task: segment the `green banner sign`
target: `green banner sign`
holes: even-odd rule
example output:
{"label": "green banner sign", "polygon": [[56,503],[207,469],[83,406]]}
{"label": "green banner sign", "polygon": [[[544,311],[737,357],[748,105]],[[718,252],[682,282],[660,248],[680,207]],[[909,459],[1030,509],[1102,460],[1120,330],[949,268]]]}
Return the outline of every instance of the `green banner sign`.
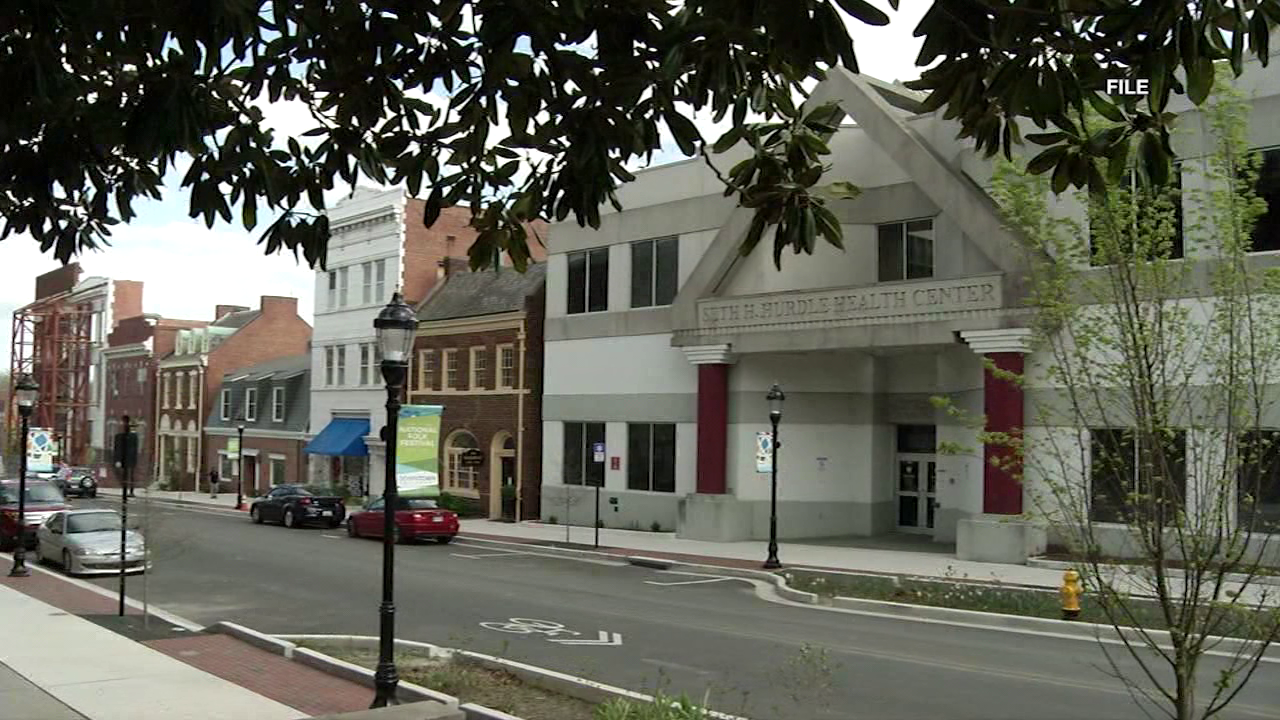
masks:
{"label": "green banner sign", "polygon": [[443,406],[409,405],[402,407],[399,414],[396,449],[397,455],[397,489],[407,494],[422,496],[435,496],[439,494],[440,484],[438,473],[439,463],[439,437]]}

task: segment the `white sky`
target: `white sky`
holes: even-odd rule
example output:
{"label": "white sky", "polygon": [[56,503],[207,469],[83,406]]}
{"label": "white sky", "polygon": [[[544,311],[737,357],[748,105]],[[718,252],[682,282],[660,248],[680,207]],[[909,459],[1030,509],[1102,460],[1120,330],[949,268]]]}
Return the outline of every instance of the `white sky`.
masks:
{"label": "white sky", "polygon": [[[248,233],[236,226],[219,223],[212,229],[186,215],[189,197],[176,189],[182,173],[177,172],[163,200],[135,204],[139,216],[127,226],[117,226],[111,247],[79,257],[84,277],[99,276],[144,282],[143,311],[177,319],[211,320],[215,304],[234,304],[257,307],[262,294],[298,297],[300,315],[311,322],[314,298],[313,271],[290,255],[265,256],[256,241],[267,222],[261,221],[256,233]],[[857,24],[851,28],[862,72],[884,80],[907,80],[919,77],[913,63],[921,42],[910,35],[930,3],[926,0],[902,0],[900,12],[889,11],[887,0],[872,0],[891,15],[891,25],[877,28]],[[34,277],[60,266],[50,255],[43,255],[29,236],[12,236],[0,244],[0,314],[7,322],[0,335],[0,365],[7,371],[11,341],[7,321],[14,310],[34,299]],[[313,126],[298,103],[279,103],[266,108],[269,122],[280,131],[301,132]],[[662,161],[680,159],[678,153],[663,153]]]}

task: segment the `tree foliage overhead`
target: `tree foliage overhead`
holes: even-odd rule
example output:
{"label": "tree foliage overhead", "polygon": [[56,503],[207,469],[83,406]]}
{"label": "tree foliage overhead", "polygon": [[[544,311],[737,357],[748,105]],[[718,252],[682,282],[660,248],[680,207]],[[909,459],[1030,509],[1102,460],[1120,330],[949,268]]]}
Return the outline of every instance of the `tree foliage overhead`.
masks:
{"label": "tree foliage overhead", "polygon": [[[806,86],[836,64],[858,71],[847,23],[887,24],[898,0],[98,0],[12,0],[0,12],[0,79],[9,99],[0,110],[0,237],[26,232],[62,260],[106,242],[112,225],[132,219],[136,200],[160,197],[167,176],[180,175],[193,217],[259,228],[259,216],[274,218],[261,237],[267,253],[288,249],[321,266],[328,236],[324,193],[360,182],[399,183],[427,196],[428,224],[448,205],[470,206],[479,237],[470,254],[477,267],[506,252],[520,268],[529,258],[525,221],[539,217],[598,226],[600,209],[631,176],[626,166],[661,149],[665,129],[687,156],[706,148],[691,115],[702,110],[733,121],[732,140],[747,143],[755,158],[725,180],[757,217],[751,243],[776,226],[775,259],[787,248],[812,253],[816,236],[839,246],[840,229],[818,191],[836,113],[795,102]],[[1077,157],[1115,153],[1139,133],[1144,154],[1157,161],[1168,153],[1163,109],[1180,64],[1196,69],[1187,88],[1194,99],[1207,93],[1199,71],[1208,58],[1230,57],[1238,69],[1246,38],[1265,55],[1266,31],[1280,19],[1280,0],[1211,0],[1194,4],[1122,0],[938,0],[916,31],[926,39],[920,61],[940,60],[922,79],[931,107],[944,107],[988,150],[1017,142],[1009,119],[1024,115],[1060,128],[1053,150],[1077,187],[1089,181]],[[1154,80],[1151,111],[1101,102],[1126,130],[1084,139],[1067,119],[1069,106],[1099,101],[1087,92],[1104,63],[1118,63]],[[314,127],[296,138],[278,137],[264,120],[263,107],[283,99],[306,106]]]}

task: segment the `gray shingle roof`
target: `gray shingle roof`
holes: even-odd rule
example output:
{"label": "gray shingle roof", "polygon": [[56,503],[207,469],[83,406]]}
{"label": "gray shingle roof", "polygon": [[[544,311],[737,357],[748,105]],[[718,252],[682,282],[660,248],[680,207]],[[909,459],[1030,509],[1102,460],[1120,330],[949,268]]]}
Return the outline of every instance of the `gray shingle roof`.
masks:
{"label": "gray shingle roof", "polygon": [[272,377],[283,378],[309,369],[311,359],[309,354],[304,354],[277,359],[229,372],[224,375],[223,383],[232,380],[264,380]]}
{"label": "gray shingle roof", "polygon": [[546,263],[530,264],[525,272],[521,273],[509,267],[496,271],[490,269],[476,272],[456,272],[448,276],[445,282],[424,301],[417,314],[421,321],[430,321],[481,316],[522,310],[527,297],[537,292],[545,282]]}
{"label": "gray shingle roof", "polygon": [[243,327],[258,317],[262,312],[258,310],[247,310],[245,311],[231,312],[210,324],[214,327],[239,328]]}
{"label": "gray shingle roof", "polygon": [[[245,404],[245,388],[257,388],[257,411],[255,421],[245,421],[246,428],[250,433],[254,429],[306,433],[309,426],[310,374],[310,354],[304,354],[279,359],[226,373],[212,403],[205,426],[213,428],[234,428]],[[284,388],[284,419],[278,422],[273,419],[272,390],[277,387]],[[226,421],[221,418],[221,390],[230,390],[231,411]]]}

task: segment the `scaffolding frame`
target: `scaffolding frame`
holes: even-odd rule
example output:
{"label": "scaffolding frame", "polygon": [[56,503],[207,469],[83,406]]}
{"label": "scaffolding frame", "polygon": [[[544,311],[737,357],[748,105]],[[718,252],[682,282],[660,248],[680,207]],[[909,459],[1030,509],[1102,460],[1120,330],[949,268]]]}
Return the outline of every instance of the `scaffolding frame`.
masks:
{"label": "scaffolding frame", "polygon": [[42,299],[16,310],[12,316],[9,410],[6,414],[8,435],[17,437],[19,420],[14,390],[21,377],[28,374],[39,385],[39,394],[29,426],[52,430],[57,444],[59,460],[64,464],[87,465],[90,461],[91,445],[89,412],[92,406],[91,389],[91,368],[94,360],[92,331],[93,303],[72,304],[69,291]]}

